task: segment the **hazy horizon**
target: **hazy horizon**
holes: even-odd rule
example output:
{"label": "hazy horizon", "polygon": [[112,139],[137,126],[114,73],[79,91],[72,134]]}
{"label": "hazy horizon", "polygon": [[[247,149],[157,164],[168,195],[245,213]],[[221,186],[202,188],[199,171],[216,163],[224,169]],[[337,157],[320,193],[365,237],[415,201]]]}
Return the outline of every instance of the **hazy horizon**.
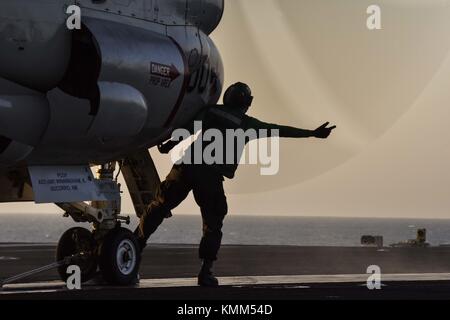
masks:
{"label": "hazy horizon", "polygon": [[[393,216],[389,217],[363,216],[347,216],[343,215],[337,216],[315,215],[317,216],[305,215],[293,215],[271,214],[263,214],[265,215],[238,213],[240,214],[232,213],[228,215],[253,218],[251,217],[276,218],[309,218],[328,219],[326,218],[335,219],[352,219],[383,220],[390,220],[388,219],[397,220],[425,220],[423,221],[432,220],[450,220],[450,217],[431,218],[423,217],[397,217]],[[42,216],[49,215],[56,216],[61,215],[61,218],[66,219],[66,217],[62,217],[63,211],[61,210],[57,212],[0,212],[0,216],[3,215],[31,215]],[[175,218],[178,216],[184,216],[199,217],[199,214],[193,213],[178,213],[171,218]],[[134,216],[136,214],[133,212],[122,212],[122,214]]]}

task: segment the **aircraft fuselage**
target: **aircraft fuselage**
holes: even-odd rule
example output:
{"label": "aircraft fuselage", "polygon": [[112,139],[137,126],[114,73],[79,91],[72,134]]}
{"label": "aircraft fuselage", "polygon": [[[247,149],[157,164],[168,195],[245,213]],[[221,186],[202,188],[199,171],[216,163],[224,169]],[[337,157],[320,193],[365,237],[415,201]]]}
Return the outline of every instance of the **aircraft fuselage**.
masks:
{"label": "aircraft fuselage", "polygon": [[85,0],[77,1],[81,11],[81,29],[69,30],[67,26],[67,7],[75,3],[69,0],[3,0],[0,5],[0,166],[11,167],[19,163],[56,165],[90,163],[102,163],[117,160],[136,150],[151,147],[168,137],[173,129],[183,124],[204,106],[216,103],[220,96],[223,84],[223,66],[219,52],[208,35],[215,29],[221,20],[224,5],[222,0],[179,0],[95,1]]}

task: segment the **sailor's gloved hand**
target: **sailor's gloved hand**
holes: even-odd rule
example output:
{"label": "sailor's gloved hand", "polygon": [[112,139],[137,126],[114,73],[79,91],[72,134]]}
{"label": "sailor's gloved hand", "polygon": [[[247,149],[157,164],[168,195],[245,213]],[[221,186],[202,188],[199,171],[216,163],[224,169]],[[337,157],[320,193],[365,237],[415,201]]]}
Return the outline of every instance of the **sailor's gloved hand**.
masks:
{"label": "sailor's gloved hand", "polygon": [[328,125],[331,123],[327,122],[320,126],[320,127],[313,131],[313,136],[317,138],[324,139],[328,138],[332,131],[333,130],[337,127],[335,126],[328,127]]}
{"label": "sailor's gloved hand", "polygon": [[168,154],[173,148],[175,146],[173,141],[169,141],[165,143],[162,143],[157,146],[160,153],[163,154]]}

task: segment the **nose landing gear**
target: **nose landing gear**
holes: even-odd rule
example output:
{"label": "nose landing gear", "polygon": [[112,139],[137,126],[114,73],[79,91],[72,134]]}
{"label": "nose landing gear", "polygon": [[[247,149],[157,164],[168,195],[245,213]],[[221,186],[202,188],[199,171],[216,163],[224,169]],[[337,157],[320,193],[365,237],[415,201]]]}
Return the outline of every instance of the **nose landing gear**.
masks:
{"label": "nose landing gear", "polygon": [[93,201],[89,204],[83,202],[79,203],[58,203],[57,205],[65,210],[65,216],[70,216],[77,222],[91,222],[93,226],[93,232],[83,228],[72,228],[65,232],[59,242],[57,252],[57,261],[70,260],[70,264],[67,263],[57,268],[62,280],[66,281],[69,275],[66,274],[67,267],[72,264],[78,265],[81,270],[81,281],[86,282],[96,275],[98,266],[101,275],[108,284],[124,286],[134,284],[138,276],[138,271],[140,263],[140,247],[132,232],[120,226],[122,220],[129,224],[129,217],[120,216],[120,186],[114,178],[115,162],[102,165],[98,172],[98,178],[96,182],[99,186],[99,191],[104,193],[106,200],[98,201]]}

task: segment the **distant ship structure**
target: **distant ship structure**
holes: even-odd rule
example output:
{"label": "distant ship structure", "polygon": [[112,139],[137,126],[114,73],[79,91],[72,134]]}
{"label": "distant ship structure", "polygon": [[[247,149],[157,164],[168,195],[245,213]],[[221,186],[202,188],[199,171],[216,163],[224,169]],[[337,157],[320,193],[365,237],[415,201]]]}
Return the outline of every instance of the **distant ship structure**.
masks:
{"label": "distant ship structure", "polygon": [[427,233],[426,229],[422,228],[417,230],[417,234],[416,239],[411,239],[409,240],[396,243],[389,245],[392,247],[426,247],[430,246],[430,244],[426,242],[426,233]]}
{"label": "distant ship structure", "polygon": [[367,235],[363,235],[361,238],[361,245],[364,246],[371,247],[375,247],[382,248],[383,246],[383,236],[377,236]]}
{"label": "distant ship structure", "polygon": [[[411,239],[403,241],[396,243],[390,244],[390,247],[429,247],[430,245],[426,240],[426,236],[427,230],[423,228],[417,230],[417,234],[416,239]],[[361,245],[367,247],[374,247],[383,248],[383,236],[377,235],[363,235],[361,238]]]}

